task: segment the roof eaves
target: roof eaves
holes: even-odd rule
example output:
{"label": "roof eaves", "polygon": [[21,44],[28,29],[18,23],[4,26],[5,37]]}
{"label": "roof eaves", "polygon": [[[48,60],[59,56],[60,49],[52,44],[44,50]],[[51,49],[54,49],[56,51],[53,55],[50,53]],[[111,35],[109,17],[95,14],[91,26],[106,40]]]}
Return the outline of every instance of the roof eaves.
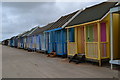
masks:
{"label": "roof eaves", "polygon": [[62,28],[66,28],[64,27],[71,22],[80,12],[84,10],[85,9],[80,9],[76,14],[63,25]]}
{"label": "roof eaves", "polygon": [[37,27],[33,29],[27,36],[31,35],[37,28],[40,28],[38,27]]}
{"label": "roof eaves", "polygon": [[101,21],[111,12],[109,11],[99,20]]}
{"label": "roof eaves", "polygon": [[27,32],[23,34],[22,37],[28,36],[26,35],[29,34],[30,31],[25,31]]}

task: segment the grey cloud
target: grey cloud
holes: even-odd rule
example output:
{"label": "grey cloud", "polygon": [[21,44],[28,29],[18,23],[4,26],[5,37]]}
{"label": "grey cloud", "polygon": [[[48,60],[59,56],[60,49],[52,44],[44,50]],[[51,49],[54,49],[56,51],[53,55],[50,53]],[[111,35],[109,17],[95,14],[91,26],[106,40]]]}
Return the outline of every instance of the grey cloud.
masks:
{"label": "grey cloud", "polygon": [[16,35],[32,28],[33,28],[34,25],[38,25],[42,26],[54,21],[55,21],[62,16],[70,13],[82,8],[86,6],[91,5],[98,3],[98,2],[79,3],[77,2],[71,3],[73,2],[5,2],[3,3],[2,4],[2,31],[3,39],[11,37],[14,35]]}

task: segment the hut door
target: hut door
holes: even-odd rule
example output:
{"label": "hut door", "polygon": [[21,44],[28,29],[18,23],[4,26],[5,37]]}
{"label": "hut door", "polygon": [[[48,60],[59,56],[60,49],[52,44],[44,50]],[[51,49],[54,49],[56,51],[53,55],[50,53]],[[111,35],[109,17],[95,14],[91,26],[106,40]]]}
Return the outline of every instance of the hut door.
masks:
{"label": "hut door", "polygon": [[84,27],[78,27],[78,41],[77,39],[78,43],[77,42],[78,45],[78,53],[85,53],[85,42],[84,31]]}
{"label": "hut door", "polygon": [[106,35],[107,37],[106,32],[106,23],[102,22],[104,23],[101,23],[101,30],[100,28],[101,32],[101,56],[103,57],[107,57],[107,44]]}
{"label": "hut door", "polygon": [[101,42],[106,42],[106,23],[101,23]]}
{"label": "hut door", "polygon": [[97,44],[98,40],[98,35],[97,37],[98,33],[97,28],[98,30],[97,25],[98,24],[89,24],[91,25],[86,25],[86,33],[85,31],[86,35],[86,58],[97,59],[98,57],[98,42]]}
{"label": "hut door", "polygon": [[69,28],[71,29],[67,29],[67,38],[68,42],[67,46],[68,50],[68,56],[75,56],[73,55],[77,54],[77,48],[76,39],[75,41],[76,36],[75,36],[77,31],[76,30],[78,29],[74,28]]}
{"label": "hut door", "polygon": [[93,42],[93,26],[89,26],[88,28],[87,26],[87,34],[86,32],[87,38],[87,42]]}

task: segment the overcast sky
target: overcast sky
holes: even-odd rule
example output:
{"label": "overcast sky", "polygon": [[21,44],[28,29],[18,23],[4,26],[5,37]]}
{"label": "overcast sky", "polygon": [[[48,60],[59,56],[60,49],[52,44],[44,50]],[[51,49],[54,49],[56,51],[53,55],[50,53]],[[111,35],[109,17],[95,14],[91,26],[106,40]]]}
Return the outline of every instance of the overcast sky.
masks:
{"label": "overcast sky", "polygon": [[[3,2],[2,5],[2,39],[0,40],[4,39],[11,38],[9,37],[16,36],[18,34],[31,29],[32,28],[36,25],[38,25],[42,27],[43,26],[54,21],[55,21],[60,18],[60,17],[75,11],[79,9],[84,8],[87,6],[91,6],[96,4],[99,3],[100,3],[101,0],[97,0],[99,1],[97,2],[73,2],[75,3],[71,2]],[[105,1],[103,0],[101,1]]]}

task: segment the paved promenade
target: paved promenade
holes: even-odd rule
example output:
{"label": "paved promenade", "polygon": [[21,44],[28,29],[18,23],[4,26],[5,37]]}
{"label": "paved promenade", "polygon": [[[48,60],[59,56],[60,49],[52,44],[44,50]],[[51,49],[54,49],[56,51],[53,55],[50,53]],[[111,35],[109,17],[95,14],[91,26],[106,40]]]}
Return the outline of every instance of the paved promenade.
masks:
{"label": "paved promenade", "polygon": [[57,58],[58,57],[54,58],[47,57],[47,55],[39,53],[33,52],[27,52],[26,50],[14,48],[9,47],[5,46],[3,46],[2,51],[3,56],[2,54],[3,75],[2,74],[3,78],[112,78],[114,77],[118,74],[116,70],[110,70],[110,68],[102,67],[96,66],[98,65],[94,65],[87,63],[76,64],[74,63],[69,63],[67,59]]}

